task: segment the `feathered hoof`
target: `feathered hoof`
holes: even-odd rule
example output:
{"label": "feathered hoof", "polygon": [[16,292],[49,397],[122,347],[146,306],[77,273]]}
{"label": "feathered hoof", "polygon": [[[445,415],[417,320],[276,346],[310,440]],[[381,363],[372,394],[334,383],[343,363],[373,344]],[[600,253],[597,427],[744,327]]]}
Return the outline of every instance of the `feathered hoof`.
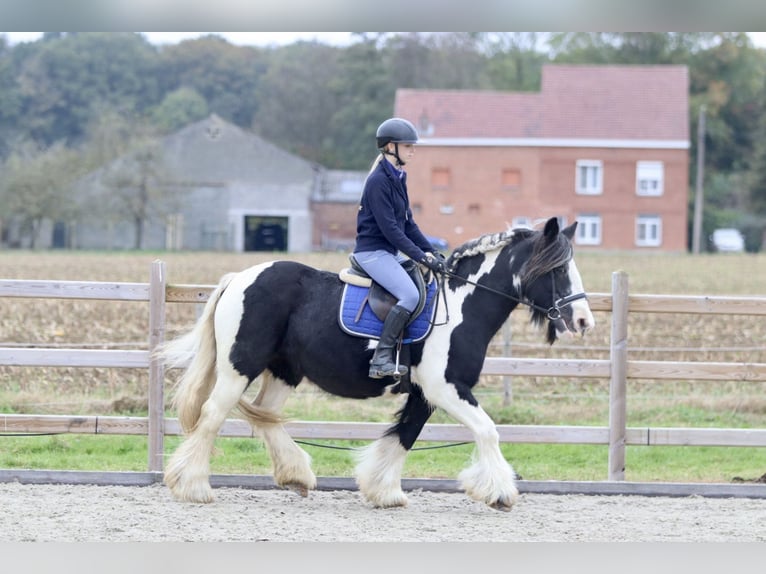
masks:
{"label": "feathered hoof", "polygon": [[298,494],[302,497],[308,497],[309,492],[312,488],[309,487],[304,484],[295,482],[288,482],[290,483],[279,484],[283,488],[289,490]]}
{"label": "feathered hoof", "polygon": [[400,490],[396,492],[391,492],[386,494],[378,493],[373,494],[363,493],[365,499],[376,508],[387,508],[406,507],[408,504],[408,497]]}
{"label": "feathered hoof", "polygon": [[198,503],[211,503],[215,499],[212,488],[207,480],[201,481],[182,481],[178,476],[165,474],[164,482],[168,487],[173,497],[179,502]]}
{"label": "feathered hoof", "polygon": [[506,498],[501,498],[495,501],[487,504],[489,507],[499,511],[510,512],[516,502],[517,496]]}

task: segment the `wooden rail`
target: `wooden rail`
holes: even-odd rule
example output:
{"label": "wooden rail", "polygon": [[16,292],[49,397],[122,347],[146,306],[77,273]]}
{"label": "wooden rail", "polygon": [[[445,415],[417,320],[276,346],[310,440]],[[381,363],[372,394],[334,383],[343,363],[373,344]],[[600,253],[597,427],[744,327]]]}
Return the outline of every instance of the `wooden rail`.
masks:
{"label": "wooden rail", "polygon": [[[629,294],[627,275],[619,271],[612,275],[612,293],[589,293],[591,310],[611,312],[611,333],[610,356],[607,360],[543,359],[487,357],[484,364],[482,375],[580,377],[610,380],[610,402],[609,427],[497,425],[501,441],[531,443],[605,444],[609,446],[608,481],[624,481],[625,447],[629,445],[766,446],[766,429],[654,428],[626,428],[626,389],[628,379],[765,381],[766,363],[681,362],[677,361],[635,361],[628,358],[627,320],[629,313],[665,313],[766,315],[766,297],[723,297]],[[148,468],[150,472],[161,472],[164,453],[164,436],[181,434],[177,419],[164,417],[164,367],[151,353],[165,338],[165,303],[204,303],[213,289],[211,285],[167,285],[164,261],[154,261],[151,266],[149,283],[127,283],[56,281],[0,280],[0,297],[79,299],[149,302],[148,350],[120,350],[0,347],[0,365],[21,366],[106,367],[149,369],[149,412],[147,418],[53,415],[0,415],[0,433],[44,433],[135,434],[149,436]],[[289,422],[286,429],[294,438],[315,439],[376,439],[388,425],[380,423],[314,422]],[[419,438],[426,441],[469,441],[473,438],[464,426],[427,424]],[[253,429],[243,420],[229,419],[221,429],[221,437],[253,437]]]}

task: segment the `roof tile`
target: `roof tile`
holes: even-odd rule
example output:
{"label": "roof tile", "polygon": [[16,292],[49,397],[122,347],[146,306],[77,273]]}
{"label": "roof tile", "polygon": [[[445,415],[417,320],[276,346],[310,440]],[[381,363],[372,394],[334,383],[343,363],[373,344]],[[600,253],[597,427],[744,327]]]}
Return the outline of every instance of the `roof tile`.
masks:
{"label": "roof tile", "polygon": [[423,138],[563,138],[689,140],[688,105],[688,69],[684,66],[608,66],[586,65],[545,65],[542,71],[541,92],[512,92],[465,90],[427,90],[399,89],[396,94],[395,114],[415,122]]}

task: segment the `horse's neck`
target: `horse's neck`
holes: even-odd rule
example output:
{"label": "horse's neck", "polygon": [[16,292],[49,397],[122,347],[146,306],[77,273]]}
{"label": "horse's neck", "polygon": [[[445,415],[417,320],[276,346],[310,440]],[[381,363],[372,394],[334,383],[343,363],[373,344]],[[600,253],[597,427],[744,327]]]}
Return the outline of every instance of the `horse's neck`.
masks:
{"label": "horse's neck", "polygon": [[[509,293],[511,281],[509,278],[507,287],[492,287],[501,293],[494,293],[469,283],[463,283],[454,290],[448,289],[446,294],[447,304],[446,309],[449,313],[449,322],[454,326],[465,321],[464,310],[475,318],[475,330],[472,330],[472,337],[476,337],[484,344],[488,344],[519,303],[515,300],[502,294],[508,294],[515,298],[515,292]],[[486,253],[485,258],[478,271],[466,277],[469,282],[476,283],[484,276],[495,268],[500,250]],[[472,297],[466,302],[470,295],[481,295]]]}

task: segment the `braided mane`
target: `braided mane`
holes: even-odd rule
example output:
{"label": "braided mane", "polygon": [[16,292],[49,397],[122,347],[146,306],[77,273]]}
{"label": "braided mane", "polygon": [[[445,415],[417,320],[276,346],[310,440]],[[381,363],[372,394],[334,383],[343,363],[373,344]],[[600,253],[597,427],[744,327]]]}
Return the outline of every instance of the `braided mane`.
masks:
{"label": "braided mane", "polygon": [[447,261],[448,269],[454,272],[460,260],[477,255],[500,249],[516,241],[521,241],[531,238],[533,243],[532,254],[524,266],[521,279],[523,283],[531,283],[539,277],[567,263],[572,257],[573,248],[567,236],[560,234],[551,242],[545,242],[542,230],[533,230],[525,228],[508,229],[502,232],[486,234],[469,241],[455,249]]}
{"label": "braided mane", "polygon": [[517,228],[500,232],[485,234],[477,238],[471,240],[456,248],[447,260],[447,265],[449,270],[454,271],[460,260],[499,249],[501,249],[514,241],[518,241],[530,236],[534,231],[524,228]]}

